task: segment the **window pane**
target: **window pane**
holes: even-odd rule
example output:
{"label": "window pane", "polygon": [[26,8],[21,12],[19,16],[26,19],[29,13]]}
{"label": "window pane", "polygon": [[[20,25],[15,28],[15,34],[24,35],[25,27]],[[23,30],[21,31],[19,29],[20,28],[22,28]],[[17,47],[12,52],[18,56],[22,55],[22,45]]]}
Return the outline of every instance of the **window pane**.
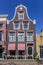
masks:
{"label": "window pane", "polygon": [[27,22],[23,22],[22,27],[23,30],[28,30],[29,28],[29,23]]}
{"label": "window pane", "polygon": [[19,13],[18,15],[18,19],[24,19],[24,13]]}
{"label": "window pane", "polygon": [[15,33],[11,32],[10,31],[9,41],[12,42],[16,41],[16,37]]}
{"label": "window pane", "polygon": [[33,41],[33,37],[27,37],[27,41]]}
{"label": "window pane", "polygon": [[4,24],[0,24],[0,29],[3,25]]}
{"label": "window pane", "polygon": [[18,41],[19,41],[23,42],[24,40],[24,33],[18,33]]}
{"label": "window pane", "polygon": [[14,25],[14,29],[16,30],[20,29],[20,23],[19,22],[15,22]]}
{"label": "window pane", "polygon": [[18,28],[19,24],[19,23],[16,22],[15,24],[15,28]]}
{"label": "window pane", "polygon": [[28,31],[27,35],[26,39],[27,37],[27,41],[33,41],[33,33],[29,32]]}
{"label": "window pane", "polygon": [[28,27],[28,23],[24,22],[23,25],[24,25],[24,29],[27,29]]}
{"label": "window pane", "polygon": [[2,41],[2,32],[0,32],[0,41]]}
{"label": "window pane", "polygon": [[28,36],[32,36],[32,32],[28,32],[27,34]]}

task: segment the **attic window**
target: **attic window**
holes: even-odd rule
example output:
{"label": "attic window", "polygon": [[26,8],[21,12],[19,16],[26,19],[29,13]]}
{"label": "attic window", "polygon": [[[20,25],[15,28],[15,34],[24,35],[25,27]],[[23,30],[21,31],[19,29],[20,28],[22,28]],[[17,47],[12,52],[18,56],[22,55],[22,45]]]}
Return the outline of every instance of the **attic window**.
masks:
{"label": "attic window", "polygon": [[19,20],[24,19],[24,12],[20,12],[22,13],[18,13],[18,19],[21,19]]}

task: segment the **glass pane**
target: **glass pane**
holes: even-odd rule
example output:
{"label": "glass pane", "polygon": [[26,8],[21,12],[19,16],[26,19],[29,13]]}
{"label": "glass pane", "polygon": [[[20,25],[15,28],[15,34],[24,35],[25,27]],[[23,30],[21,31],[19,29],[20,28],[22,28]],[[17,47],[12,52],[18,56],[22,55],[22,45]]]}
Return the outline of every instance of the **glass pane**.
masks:
{"label": "glass pane", "polygon": [[24,13],[19,13],[18,15],[18,19],[24,19]]}
{"label": "glass pane", "polygon": [[2,32],[0,32],[0,41],[2,41]]}
{"label": "glass pane", "polygon": [[0,24],[0,29],[3,25],[4,24]]}
{"label": "glass pane", "polygon": [[10,32],[9,41],[12,42],[16,41],[16,37],[14,32]]}
{"label": "glass pane", "polygon": [[28,25],[29,24],[25,22],[23,23],[24,25],[24,29],[27,29]]}
{"label": "glass pane", "polygon": [[28,32],[27,34],[28,36],[32,36],[33,33],[32,32]]}
{"label": "glass pane", "polygon": [[17,21],[15,24],[15,28],[18,28],[19,24]]}
{"label": "glass pane", "polygon": [[24,40],[24,33],[18,33],[18,41],[19,41],[23,42]]}
{"label": "glass pane", "polygon": [[24,36],[18,36],[18,41],[19,41],[23,42],[24,40]]}
{"label": "glass pane", "polygon": [[33,41],[33,37],[27,37],[27,41]]}

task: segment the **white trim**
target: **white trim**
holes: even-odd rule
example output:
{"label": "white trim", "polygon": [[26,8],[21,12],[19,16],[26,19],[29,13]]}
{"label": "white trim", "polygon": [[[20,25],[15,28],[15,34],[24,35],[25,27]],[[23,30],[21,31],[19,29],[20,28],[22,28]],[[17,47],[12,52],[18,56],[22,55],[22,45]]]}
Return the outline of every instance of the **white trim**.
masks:
{"label": "white trim", "polygon": [[0,18],[0,21],[6,21],[8,19],[6,18]]}
{"label": "white trim", "polygon": [[9,20],[7,20],[7,24],[9,24]]}
{"label": "white trim", "polygon": [[33,24],[36,24],[36,20],[34,18]]}
{"label": "white trim", "polygon": [[7,18],[9,16],[7,14],[3,15],[1,13],[0,18]]}
{"label": "white trim", "polygon": [[32,22],[33,22],[33,19],[32,21],[28,15],[27,11],[27,7],[21,4],[17,6],[15,10],[15,13],[12,19],[8,21],[13,21],[11,20],[15,19],[16,13],[18,8],[22,6],[23,7],[25,8],[28,19]]}

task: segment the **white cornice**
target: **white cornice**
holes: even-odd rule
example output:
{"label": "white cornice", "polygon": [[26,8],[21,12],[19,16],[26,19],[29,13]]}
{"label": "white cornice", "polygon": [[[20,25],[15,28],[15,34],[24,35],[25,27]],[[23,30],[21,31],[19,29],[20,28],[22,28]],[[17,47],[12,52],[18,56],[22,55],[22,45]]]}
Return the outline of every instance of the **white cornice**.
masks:
{"label": "white cornice", "polygon": [[4,15],[0,15],[0,18],[7,18],[9,16],[6,14]]}
{"label": "white cornice", "polygon": [[8,16],[7,14],[5,15],[0,15],[0,21],[6,21]]}

